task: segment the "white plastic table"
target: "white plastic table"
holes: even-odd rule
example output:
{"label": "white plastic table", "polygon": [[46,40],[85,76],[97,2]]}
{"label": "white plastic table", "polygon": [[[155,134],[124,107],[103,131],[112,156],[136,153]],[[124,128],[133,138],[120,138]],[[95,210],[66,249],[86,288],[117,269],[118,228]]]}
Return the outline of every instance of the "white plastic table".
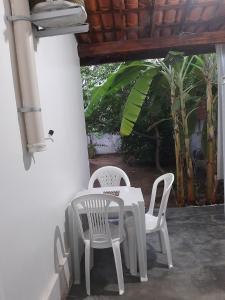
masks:
{"label": "white plastic table", "polygon": [[[86,190],[80,192],[75,196],[77,197],[89,194],[100,194],[106,191],[120,191],[119,196],[124,202],[124,212],[132,212],[134,215],[137,242],[138,250],[138,257],[140,280],[143,282],[148,280],[147,275],[147,267],[146,244],[145,219],[145,208],[143,195],[141,189],[132,187],[118,186],[120,187],[110,187],[94,188]],[[72,220],[71,225],[72,223],[73,250],[74,278],[75,276],[74,284],[80,284],[80,262],[84,248],[82,240],[79,233],[77,221],[72,212],[71,214]],[[112,206],[112,212],[113,210],[113,204]]]}

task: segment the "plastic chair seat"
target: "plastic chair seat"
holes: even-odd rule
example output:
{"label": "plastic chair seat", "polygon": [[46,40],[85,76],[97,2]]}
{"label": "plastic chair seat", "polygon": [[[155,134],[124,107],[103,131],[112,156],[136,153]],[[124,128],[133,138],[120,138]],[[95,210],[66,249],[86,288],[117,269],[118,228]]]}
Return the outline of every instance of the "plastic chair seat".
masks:
{"label": "plastic chair seat", "polygon": [[[112,244],[116,242],[122,243],[126,237],[124,231],[121,238],[118,237],[119,227],[120,226],[110,223],[109,222],[109,226],[111,234],[111,240],[108,240],[108,236],[104,234],[99,234],[97,238],[95,236],[95,241],[92,241],[91,243],[91,247],[97,249],[108,248],[112,247]],[[90,234],[89,230],[87,230],[84,232],[84,236],[85,240],[90,240]]]}
{"label": "plastic chair seat", "polygon": [[[146,233],[155,232],[153,231],[158,231],[159,229],[157,222],[158,222],[158,217],[149,214],[145,214],[145,227]],[[132,228],[133,231],[134,229],[134,217],[132,216],[127,218],[126,217],[125,222],[126,228]],[[163,220],[161,220],[161,225],[163,224]]]}
{"label": "plastic chair seat", "polygon": [[[155,232],[153,231],[158,231],[159,229],[157,222],[158,222],[158,217],[148,214],[146,214],[145,217],[145,221],[146,233]],[[161,219],[161,224],[159,225],[162,225],[163,221],[163,219]]]}

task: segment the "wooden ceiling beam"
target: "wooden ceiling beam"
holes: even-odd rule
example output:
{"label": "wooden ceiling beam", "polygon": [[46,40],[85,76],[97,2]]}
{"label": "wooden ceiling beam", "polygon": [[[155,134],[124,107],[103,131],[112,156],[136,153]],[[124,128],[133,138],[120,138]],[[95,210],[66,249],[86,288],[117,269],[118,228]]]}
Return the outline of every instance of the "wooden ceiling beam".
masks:
{"label": "wooden ceiling beam", "polygon": [[209,32],[205,33],[175,36],[171,36],[167,38],[149,38],[137,40],[125,40],[92,44],[79,44],[78,47],[79,55],[81,59],[81,65],[90,64],[96,64],[113,61],[123,61],[131,59],[135,59],[134,57],[148,58],[159,57],[163,57],[168,51],[172,50],[176,50],[195,53],[201,51],[203,52],[214,49],[214,45],[220,43],[225,43],[225,31],[220,31],[216,32]]}
{"label": "wooden ceiling beam", "polygon": [[[138,53],[134,53],[127,55],[103,56],[105,57],[103,57],[81,58],[80,62],[81,66],[94,65],[98,65],[107,63],[122,62],[135,60],[150,59],[163,58],[167,55],[169,50],[167,49],[161,49],[159,50],[151,50],[147,52]],[[199,47],[191,48],[193,47],[188,47],[184,49],[178,48],[174,48],[173,50],[181,51],[186,55],[191,55],[202,54],[211,53],[215,52],[215,47],[214,45],[210,45],[208,46]]]}

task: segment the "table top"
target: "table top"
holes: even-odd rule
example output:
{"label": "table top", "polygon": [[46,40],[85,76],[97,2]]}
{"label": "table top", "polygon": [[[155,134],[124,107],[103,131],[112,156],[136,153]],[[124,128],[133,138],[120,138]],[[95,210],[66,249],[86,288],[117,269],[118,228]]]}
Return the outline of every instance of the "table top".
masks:
{"label": "table top", "polygon": [[93,188],[84,190],[77,193],[76,197],[77,197],[90,194],[102,194],[105,192],[113,192],[118,191],[119,193],[118,197],[122,199],[124,202],[124,208],[130,208],[134,205],[136,204],[137,206],[140,202],[144,203],[144,200],[141,188],[137,188],[124,186],[113,186],[111,187],[105,187]]}

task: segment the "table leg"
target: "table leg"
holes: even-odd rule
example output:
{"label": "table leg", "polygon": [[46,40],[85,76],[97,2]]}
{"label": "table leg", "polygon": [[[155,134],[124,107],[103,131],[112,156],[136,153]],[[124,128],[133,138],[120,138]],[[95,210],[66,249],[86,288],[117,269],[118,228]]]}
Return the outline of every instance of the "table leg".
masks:
{"label": "table leg", "polygon": [[80,261],[79,244],[79,235],[77,223],[75,220],[75,218],[73,218],[74,237],[73,241],[74,241],[73,245],[74,249],[74,284],[80,284],[81,280],[80,279]]}
{"label": "table leg", "polygon": [[143,283],[144,282],[148,280],[147,275],[147,265],[146,246],[146,242],[145,223],[145,211],[144,204],[140,202],[138,206],[134,205],[134,215],[135,221],[136,235],[137,241],[138,259],[139,267],[140,279]]}
{"label": "table leg", "polygon": [[69,216],[70,232],[70,241],[72,256],[73,269],[74,279],[74,284],[80,284],[80,262],[79,243],[79,236],[78,227],[75,220],[76,220],[74,214],[72,207],[73,206],[69,206],[68,208],[69,212]]}
{"label": "table leg", "polygon": [[140,227],[141,239],[141,244],[143,259],[143,263],[142,272],[140,272],[141,280],[143,282],[144,282],[148,281],[147,272],[147,257],[146,240],[146,234],[145,217],[145,209],[144,202],[139,202],[139,208],[138,212],[139,214],[139,218],[140,222],[139,223]]}

